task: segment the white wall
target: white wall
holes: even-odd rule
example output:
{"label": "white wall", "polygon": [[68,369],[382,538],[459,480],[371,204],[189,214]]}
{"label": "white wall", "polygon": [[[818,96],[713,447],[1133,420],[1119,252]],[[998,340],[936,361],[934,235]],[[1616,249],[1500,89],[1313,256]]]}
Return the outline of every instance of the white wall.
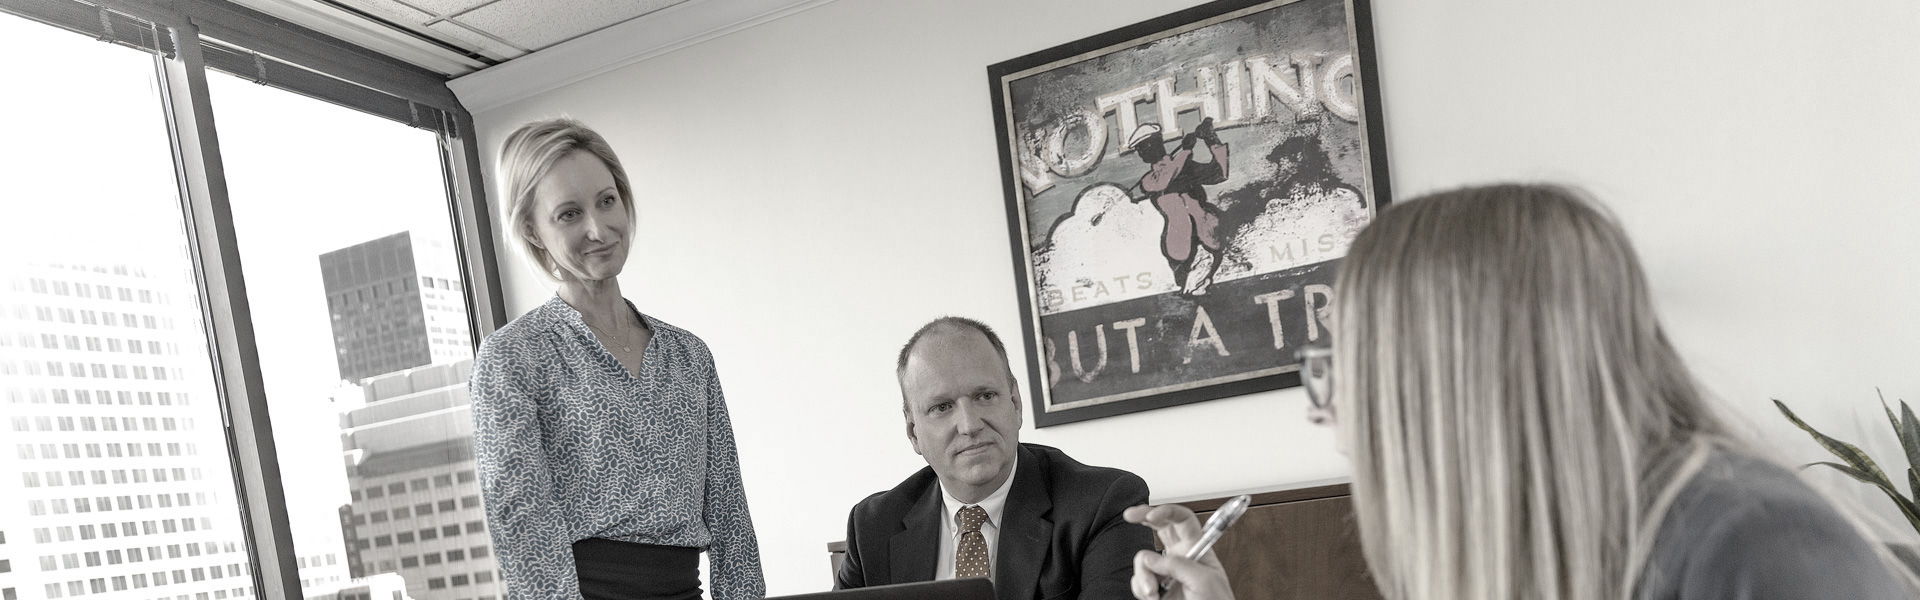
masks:
{"label": "white wall", "polygon": [[[823,543],[843,538],[846,509],[922,465],[904,441],[890,361],[915,326],[940,314],[974,315],[1017,338],[1019,320],[984,67],[992,63],[1193,5],[1143,0],[838,0],[476,114],[483,149],[526,120],[569,113],[604,132],[627,162],[641,198],[641,227],[623,287],[642,309],[698,333],[712,345],[728,392],[772,594],[814,591],[830,585]],[[1789,400],[1813,422],[1891,459],[1895,448],[1873,395],[1920,398],[1920,111],[1920,3],[1888,0],[1832,5],[1804,1],[1571,3],[1381,0],[1375,7],[1390,164],[1399,195],[1498,179],[1556,180],[1584,186],[1609,203],[1628,227],[1646,260],[1668,329],[1699,375],[1770,442],[1796,461],[1820,458],[1819,450],[1775,415],[1768,398]],[[1091,463],[1124,467],[1147,478],[1158,500],[1318,480],[1348,473],[1327,431],[1305,424],[1297,389],[1023,432],[1023,440],[1056,445]],[[516,314],[547,298],[550,289],[507,254],[508,307]],[[486,71],[460,85],[487,86]]]}

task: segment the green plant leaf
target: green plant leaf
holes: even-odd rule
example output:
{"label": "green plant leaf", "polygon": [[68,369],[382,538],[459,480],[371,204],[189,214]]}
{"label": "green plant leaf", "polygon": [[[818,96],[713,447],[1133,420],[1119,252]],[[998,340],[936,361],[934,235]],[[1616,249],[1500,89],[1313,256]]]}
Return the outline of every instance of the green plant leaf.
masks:
{"label": "green plant leaf", "polygon": [[[1874,475],[1846,465],[1830,462],[1816,462],[1805,465],[1809,467],[1817,465],[1830,467],[1857,480],[1877,487],[1893,501],[1916,530],[1920,532],[1920,506],[1900,495],[1895,487],[1882,476],[1876,478]],[[1913,472],[1909,470],[1910,478]]]}
{"label": "green plant leaf", "polygon": [[1882,391],[1876,388],[1876,392],[1879,396],[1881,402],[1891,424],[1896,433],[1900,432],[1903,428],[1900,418],[1891,409],[1887,404]]}
{"label": "green plant leaf", "polygon": [[[1920,418],[1916,418],[1915,414],[1905,401],[1901,401],[1902,412],[1902,426],[1898,431],[1898,435],[1905,452],[1910,470],[1920,468]],[[1920,501],[1920,486],[1914,486],[1915,501]]]}
{"label": "green plant leaf", "polygon": [[1916,502],[1920,502],[1920,471],[1915,468],[1908,468],[1909,484],[1915,494],[1914,498]]}
{"label": "green plant leaf", "polygon": [[1859,481],[1885,489],[1891,488],[1892,484],[1885,479],[1847,465],[1825,461],[1806,464],[1805,467],[1820,466],[1830,467]]}
{"label": "green plant leaf", "polygon": [[1795,425],[1812,436],[1821,445],[1834,455],[1840,458],[1853,468],[1871,475],[1879,482],[1884,482],[1891,491],[1890,480],[1875,462],[1863,451],[1851,444],[1820,433],[1802,420],[1781,401],[1774,399],[1773,401],[1781,412]]}

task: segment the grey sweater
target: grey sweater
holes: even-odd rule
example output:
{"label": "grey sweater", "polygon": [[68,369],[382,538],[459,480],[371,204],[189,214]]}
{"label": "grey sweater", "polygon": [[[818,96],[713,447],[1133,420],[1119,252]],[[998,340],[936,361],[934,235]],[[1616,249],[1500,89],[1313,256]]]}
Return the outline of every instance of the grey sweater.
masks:
{"label": "grey sweater", "polygon": [[1795,474],[1772,463],[1741,454],[1717,451],[1677,496],[1660,529],[1640,583],[1638,598],[1645,600],[1769,600],[1799,599],[1908,600],[1913,599],[1850,524]]}

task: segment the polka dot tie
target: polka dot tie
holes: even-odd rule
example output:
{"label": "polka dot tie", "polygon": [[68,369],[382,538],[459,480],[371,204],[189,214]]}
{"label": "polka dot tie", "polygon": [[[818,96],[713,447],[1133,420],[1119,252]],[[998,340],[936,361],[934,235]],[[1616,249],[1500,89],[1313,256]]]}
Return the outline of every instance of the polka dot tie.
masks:
{"label": "polka dot tie", "polygon": [[987,521],[987,513],[977,505],[968,505],[958,511],[956,517],[961,531],[955,559],[954,571],[956,578],[985,577],[990,575],[991,562],[986,541],[980,530],[981,525]]}

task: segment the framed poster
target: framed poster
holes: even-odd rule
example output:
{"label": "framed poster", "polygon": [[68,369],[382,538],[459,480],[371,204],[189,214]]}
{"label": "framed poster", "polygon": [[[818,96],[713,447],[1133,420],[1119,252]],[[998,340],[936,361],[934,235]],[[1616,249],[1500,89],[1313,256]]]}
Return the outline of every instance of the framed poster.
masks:
{"label": "framed poster", "polygon": [[1367,0],[1222,0],[997,64],[988,68],[1021,307],[1034,421],[1041,427],[1298,385],[1297,347],[1325,341],[1336,264],[1354,236],[1390,200]]}

